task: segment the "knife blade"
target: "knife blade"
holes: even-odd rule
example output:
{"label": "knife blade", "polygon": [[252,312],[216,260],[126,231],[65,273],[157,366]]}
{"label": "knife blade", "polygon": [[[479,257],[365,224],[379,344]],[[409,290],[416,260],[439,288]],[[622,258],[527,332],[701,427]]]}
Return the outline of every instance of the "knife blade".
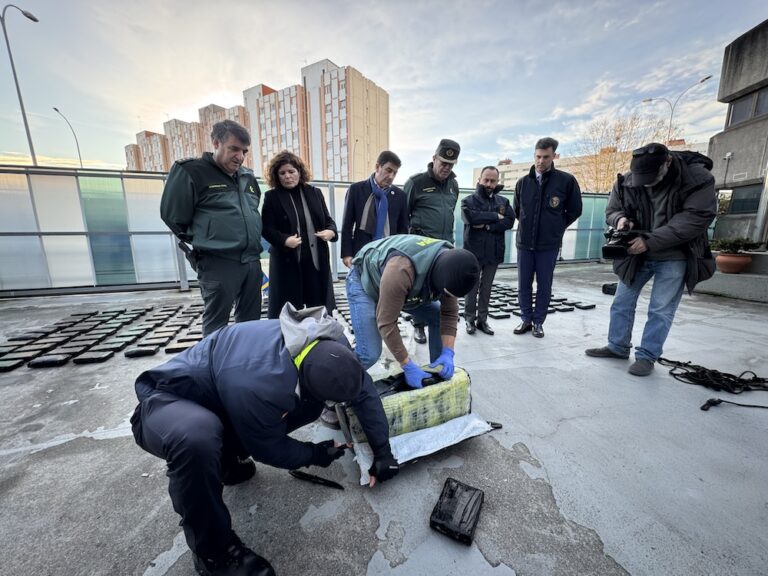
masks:
{"label": "knife blade", "polygon": [[340,484],[334,481],[310,474],[297,470],[290,470],[289,473],[292,477],[305,481],[336,489],[340,490],[344,490],[344,487]]}

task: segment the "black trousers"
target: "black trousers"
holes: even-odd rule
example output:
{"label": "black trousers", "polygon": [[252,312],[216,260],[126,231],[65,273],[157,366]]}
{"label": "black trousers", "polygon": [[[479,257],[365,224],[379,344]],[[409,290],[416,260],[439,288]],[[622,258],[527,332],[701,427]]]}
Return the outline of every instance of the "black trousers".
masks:
{"label": "black trousers", "polygon": [[[245,458],[248,454],[230,426],[211,411],[195,403],[168,393],[158,392],[143,400],[137,407],[131,420],[134,437],[140,448],[167,461],[168,488],[174,510],[182,517],[181,522],[189,548],[199,556],[210,558],[222,554],[231,543],[232,535],[231,516],[223,500],[222,472],[224,468],[238,458]],[[289,432],[317,419],[322,408],[321,402],[302,402],[299,409],[286,417]]]}
{"label": "black trousers", "polygon": [[477,321],[483,323],[487,322],[488,311],[493,282],[498,266],[494,264],[485,264],[481,266],[480,276],[477,281],[465,298],[464,317],[467,322],[472,322]]}
{"label": "black trousers", "polygon": [[200,258],[198,266],[198,280],[205,307],[203,315],[203,335],[205,336],[228,324],[233,305],[235,306],[235,321],[240,322],[261,319],[261,289],[263,276],[260,261],[256,260],[246,263],[213,256],[206,252]]}

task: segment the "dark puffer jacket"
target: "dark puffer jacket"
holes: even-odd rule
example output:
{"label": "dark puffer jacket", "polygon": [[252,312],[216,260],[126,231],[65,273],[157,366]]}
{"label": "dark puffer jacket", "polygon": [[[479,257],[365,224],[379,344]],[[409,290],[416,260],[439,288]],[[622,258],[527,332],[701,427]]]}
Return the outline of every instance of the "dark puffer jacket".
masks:
{"label": "dark puffer jacket", "polygon": [[462,218],[465,224],[464,229],[464,247],[476,256],[480,265],[497,265],[504,261],[505,243],[505,232],[513,227],[515,219],[515,215],[508,199],[500,194],[504,186],[500,185],[490,191],[479,183],[475,193],[462,199]]}
{"label": "dark puffer jacket", "polygon": [[[686,287],[690,293],[698,282],[711,276],[714,270],[714,262],[709,246],[707,230],[717,212],[717,198],[714,185],[714,178],[710,171],[713,164],[710,158],[695,152],[671,152],[672,160],[668,176],[673,179],[667,199],[667,221],[665,225],[650,231],[645,238],[649,253],[683,245],[687,256]],[[633,186],[631,171],[619,176],[610,195],[606,210],[606,223],[610,226],[616,226],[620,218],[625,217],[632,221],[636,230],[650,230],[653,220],[653,209],[647,188]],[[614,260],[614,271],[626,285],[631,283],[638,268],[645,258],[644,254]]]}

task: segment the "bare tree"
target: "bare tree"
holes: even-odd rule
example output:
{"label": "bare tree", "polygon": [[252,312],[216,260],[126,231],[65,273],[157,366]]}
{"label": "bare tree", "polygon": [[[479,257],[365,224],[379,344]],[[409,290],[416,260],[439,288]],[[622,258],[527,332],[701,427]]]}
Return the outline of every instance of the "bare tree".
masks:
{"label": "bare tree", "polygon": [[[643,115],[634,112],[630,115],[611,117],[601,117],[594,120],[587,126],[581,138],[577,144],[577,148],[582,160],[573,170],[584,191],[603,193],[609,193],[616,179],[618,173],[628,170],[632,150],[649,142],[660,142],[667,137],[668,122],[659,116]],[[677,131],[673,126],[673,133]]]}

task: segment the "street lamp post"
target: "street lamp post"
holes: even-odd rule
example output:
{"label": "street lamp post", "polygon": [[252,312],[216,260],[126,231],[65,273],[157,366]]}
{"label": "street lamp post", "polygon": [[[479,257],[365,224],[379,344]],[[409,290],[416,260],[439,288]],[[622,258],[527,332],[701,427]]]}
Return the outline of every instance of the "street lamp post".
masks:
{"label": "street lamp post", "polygon": [[679,94],[673,103],[668,99],[664,97],[659,97],[647,98],[642,101],[644,103],[648,103],[656,101],[664,101],[670,106],[670,116],[668,128],[667,143],[670,141],[674,114],[677,104],[685,93],[694,87],[712,78],[712,75],[707,75],[688,87]]}
{"label": "street lamp post", "polygon": [[68,120],[63,114],[57,107],[53,107],[53,110],[59,114],[63,118],[70,128],[76,143],[77,151],[80,164],[80,167],[83,168],[83,163],[81,154],[78,140],[75,132],[71,124]]}
{"label": "street lamp post", "polygon": [[10,45],[5,23],[5,14],[8,8],[15,8],[21,12],[26,18],[34,22],[40,21],[33,14],[12,4],[8,4],[3,9],[2,14],[0,14],[0,25],[2,25],[3,32],[5,39],[17,93],[20,105],[23,120],[31,154],[33,165],[37,167],[37,162],[30,131],[22,98]]}

